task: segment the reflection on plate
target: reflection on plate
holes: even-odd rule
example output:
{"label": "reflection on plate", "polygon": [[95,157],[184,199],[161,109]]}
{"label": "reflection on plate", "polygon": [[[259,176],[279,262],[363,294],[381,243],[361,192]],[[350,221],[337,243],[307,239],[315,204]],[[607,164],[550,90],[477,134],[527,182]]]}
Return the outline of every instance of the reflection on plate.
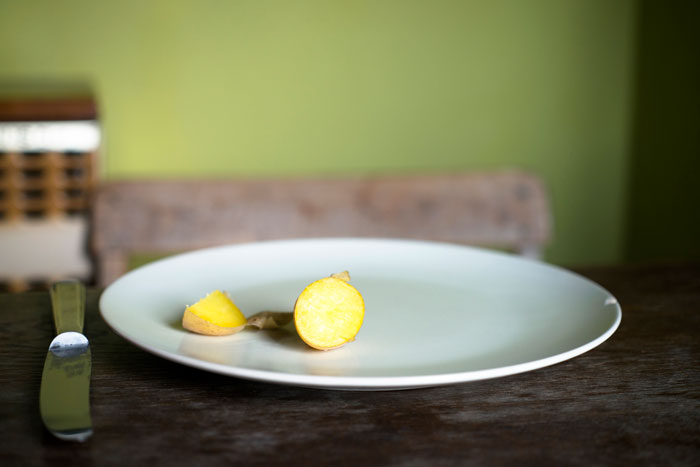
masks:
{"label": "reflection on plate", "polygon": [[[601,344],[617,329],[622,315],[617,299],[595,283],[560,268],[506,254],[450,244],[384,239],[308,239],[245,244],[205,249],[164,259],[130,272],[109,286],[100,298],[101,315],[113,330],[135,345],[167,359],[204,370],[267,382],[334,389],[376,390],[399,389],[451,384],[509,375],[544,367],[575,357]],[[335,350],[324,352],[308,348],[297,336],[292,325],[273,331],[246,330],[231,336],[213,337],[196,335],[183,330],[179,323],[185,307],[215,289],[227,290],[247,317],[265,310],[290,311],[299,293],[312,281],[342,270],[350,270],[353,285],[363,294],[366,306],[365,321],[355,341]]]}

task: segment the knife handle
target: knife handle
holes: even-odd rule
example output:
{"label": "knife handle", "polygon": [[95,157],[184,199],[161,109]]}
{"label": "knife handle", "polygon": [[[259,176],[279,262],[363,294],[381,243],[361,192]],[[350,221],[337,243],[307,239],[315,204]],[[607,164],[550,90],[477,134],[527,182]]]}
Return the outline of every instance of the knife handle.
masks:
{"label": "knife handle", "polygon": [[72,280],[67,281],[62,281],[52,284],[50,291],[52,305],[54,318],[57,334],[70,331],[82,333],[84,320],[85,306],[85,287],[80,281]]}

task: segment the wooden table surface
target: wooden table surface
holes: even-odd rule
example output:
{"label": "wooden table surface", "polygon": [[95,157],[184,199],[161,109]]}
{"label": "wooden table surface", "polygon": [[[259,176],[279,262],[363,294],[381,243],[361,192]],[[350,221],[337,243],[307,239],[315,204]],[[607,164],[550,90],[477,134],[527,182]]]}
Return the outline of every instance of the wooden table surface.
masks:
{"label": "wooden table surface", "polygon": [[298,388],[249,381],[213,374],[175,364],[144,352],[115,335],[100,318],[97,307],[99,291],[89,290],[85,330],[91,342],[93,359],[92,394],[93,437],[83,445],[58,441],[43,429],[38,410],[38,395],[44,358],[53,333],[49,296],[43,292],[0,295],[0,464],[5,465],[205,465],[345,465],[418,466],[518,464],[609,465],[700,465],[700,265],[662,266],[655,265],[590,269],[578,271],[605,286],[620,300],[623,310],[622,324],[612,338],[587,354],[547,368],[502,378],[443,387],[389,392],[343,392]]}

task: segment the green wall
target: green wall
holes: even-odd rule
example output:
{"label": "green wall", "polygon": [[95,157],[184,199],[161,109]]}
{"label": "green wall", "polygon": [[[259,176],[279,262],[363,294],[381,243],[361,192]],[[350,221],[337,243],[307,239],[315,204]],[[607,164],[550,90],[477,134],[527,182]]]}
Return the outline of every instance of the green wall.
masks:
{"label": "green wall", "polygon": [[565,265],[605,263],[622,260],[631,113],[635,4],[632,0],[324,1],[24,1],[0,0],[0,78],[49,77],[88,79],[99,96],[106,134],[105,177],[162,177],[355,174],[519,167],[541,174],[552,193],[556,234],[546,259]]}

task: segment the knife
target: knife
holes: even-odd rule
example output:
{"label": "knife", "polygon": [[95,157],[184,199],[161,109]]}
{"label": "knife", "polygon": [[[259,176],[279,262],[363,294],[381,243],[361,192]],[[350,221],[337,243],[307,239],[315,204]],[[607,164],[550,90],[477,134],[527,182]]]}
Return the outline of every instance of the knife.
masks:
{"label": "knife", "polygon": [[91,355],[88,339],[82,334],[85,309],[85,287],[78,281],[63,281],[52,284],[50,292],[57,335],[51,343],[45,360],[40,391],[40,413],[44,424],[51,433],[62,440],[83,442],[92,435],[92,428],[89,401],[91,366]]}

